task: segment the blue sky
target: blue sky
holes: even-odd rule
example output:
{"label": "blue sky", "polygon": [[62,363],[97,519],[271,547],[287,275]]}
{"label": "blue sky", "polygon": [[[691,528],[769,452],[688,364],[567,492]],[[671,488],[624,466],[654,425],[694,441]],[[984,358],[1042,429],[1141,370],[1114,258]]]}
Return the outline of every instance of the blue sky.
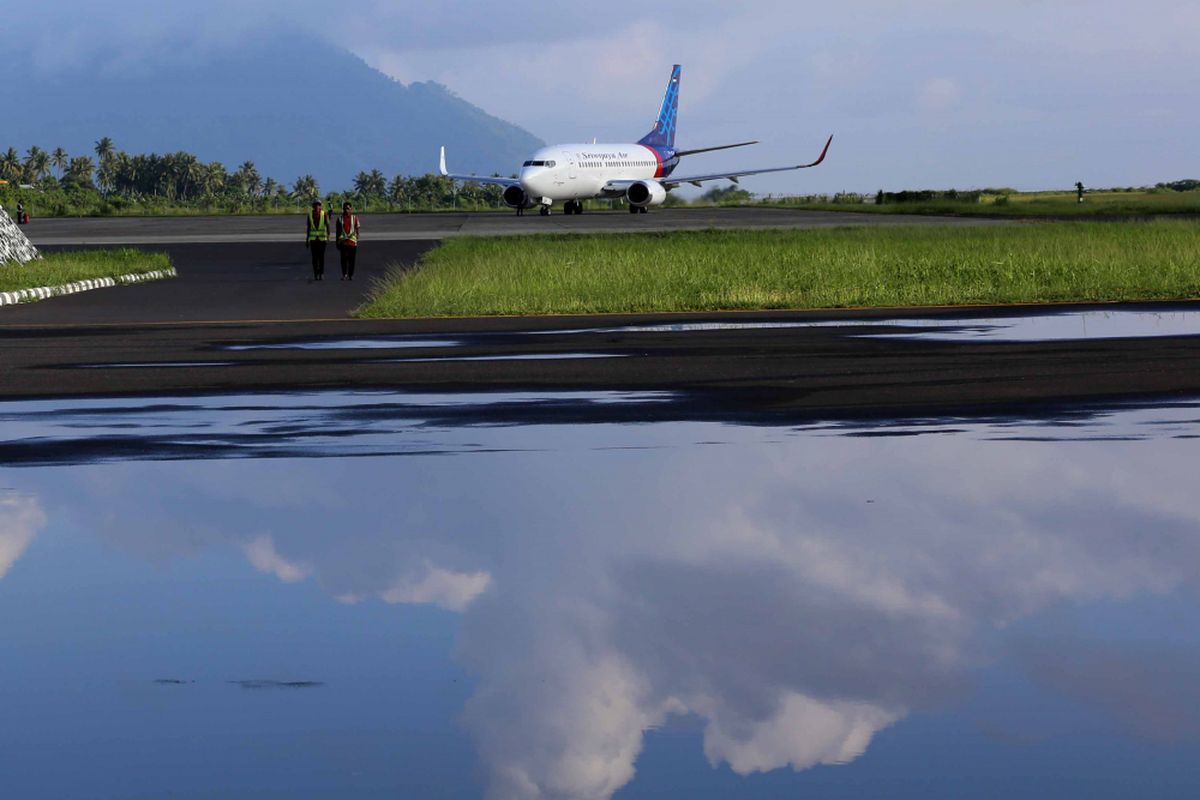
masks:
{"label": "blue sky", "polygon": [[343,9],[307,0],[246,5],[225,0],[184,7],[139,1],[101,7],[75,0],[50,0],[14,27],[38,49],[35,69],[54,69],[102,58],[110,68],[165,52],[179,58],[219,43],[240,46],[277,30],[305,30],[345,46],[397,80],[439,80],[470,101],[553,142],[635,138],[649,128],[672,62],[684,64],[680,144],[702,146],[759,138],[757,149],[700,157],[691,164],[706,169],[794,163],[812,158],[829,132],[838,136],[829,162],[817,171],[754,179],[752,188],[762,193],[1010,185],[1023,189],[1069,187],[1078,179],[1091,186],[1138,185],[1200,175],[1193,135],[1199,121],[1200,6],[1186,0],[1153,0],[1136,4],[1106,0],[914,0],[902,3],[877,0],[824,4],[766,0],[746,3],[688,2],[518,5],[466,0],[433,4],[368,0]]}

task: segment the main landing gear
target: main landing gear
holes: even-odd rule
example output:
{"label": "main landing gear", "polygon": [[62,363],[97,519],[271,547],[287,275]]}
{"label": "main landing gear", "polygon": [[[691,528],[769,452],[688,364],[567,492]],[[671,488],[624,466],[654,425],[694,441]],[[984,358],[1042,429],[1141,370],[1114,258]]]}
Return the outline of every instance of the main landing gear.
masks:
{"label": "main landing gear", "polygon": [[647,213],[647,207],[643,206],[637,206],[630,204],[629,207],[629,213],[634,214],[643,213]]}
{"label": "main landing gear", "polygon": [[551,206],[544,204],[539,207],[539,214],[542,216],[549,216],[551,213]]}
{"label": "main landing gear", "polygon": [[568,215],[575,214],[583,214],[583,205],[581,200],[569,200],[564,203],[564,213]]}

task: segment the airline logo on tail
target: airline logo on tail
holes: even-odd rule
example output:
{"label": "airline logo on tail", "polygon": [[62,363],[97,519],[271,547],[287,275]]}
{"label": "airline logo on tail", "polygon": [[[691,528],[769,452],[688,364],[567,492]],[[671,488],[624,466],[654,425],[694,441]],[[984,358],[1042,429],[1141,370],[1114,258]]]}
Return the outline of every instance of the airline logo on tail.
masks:
{"label": "airline logo on tail", "polygon": [[658,148],[674,149],[677,120],[681,65],[673,65],[672,71],[654,129],[637,143]]}

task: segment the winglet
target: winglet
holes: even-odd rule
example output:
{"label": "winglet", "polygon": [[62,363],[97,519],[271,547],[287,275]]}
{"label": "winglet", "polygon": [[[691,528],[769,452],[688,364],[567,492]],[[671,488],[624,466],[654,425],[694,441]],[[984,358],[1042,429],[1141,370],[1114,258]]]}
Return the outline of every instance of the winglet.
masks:
{"label": "winglet", "polygon": [[448,174],[445,155],[445,147],[441,146],[440,150],[439,171],[442,176],[447,176]]}
{"label": "winglet", "polygon": [[802,165],[798,168],[807,168],[814,167],[822,163],[826,156],[832,142],[833,137],[831,134],[818,159],[810,164]]}

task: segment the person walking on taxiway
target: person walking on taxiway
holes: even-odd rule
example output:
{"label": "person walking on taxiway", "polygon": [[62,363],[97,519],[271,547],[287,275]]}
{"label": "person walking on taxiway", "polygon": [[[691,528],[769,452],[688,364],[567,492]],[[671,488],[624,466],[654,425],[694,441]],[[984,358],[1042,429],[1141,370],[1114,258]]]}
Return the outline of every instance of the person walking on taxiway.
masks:
{"label": "person walking on taxiway", "polygon": [[329,222],[325,211],[319,199],[313,201],[310,213],[306,215],[306,234],[305,245],[310,251],[314,280],[319,281],[323,280],[326,247],[329,236]]}
{"label": "person walking on taxiway", "polygon": [[353,280],[358,246],[360,227],[358,215],[353,214],[352,207],[349,202],[344,202],[342,211],[342,215],[336,219],[336,242],[340,257],[341,270],[342,274],[341,280]]}

